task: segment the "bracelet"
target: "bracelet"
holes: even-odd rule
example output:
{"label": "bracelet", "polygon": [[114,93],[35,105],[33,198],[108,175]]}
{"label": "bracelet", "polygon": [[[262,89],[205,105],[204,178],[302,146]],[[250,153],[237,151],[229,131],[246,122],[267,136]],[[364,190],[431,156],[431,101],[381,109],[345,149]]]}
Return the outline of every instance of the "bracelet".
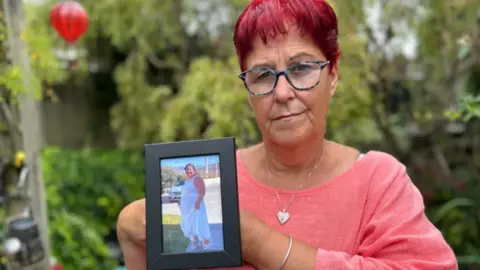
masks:
{"label": "bracelet", "polygon": [[278,268],[278,270],[281,270],[283,268],[287,261],[290,255],[292,247],[293,241],[292,237],[289,234],[289,246],[285,256],[281,264]]}

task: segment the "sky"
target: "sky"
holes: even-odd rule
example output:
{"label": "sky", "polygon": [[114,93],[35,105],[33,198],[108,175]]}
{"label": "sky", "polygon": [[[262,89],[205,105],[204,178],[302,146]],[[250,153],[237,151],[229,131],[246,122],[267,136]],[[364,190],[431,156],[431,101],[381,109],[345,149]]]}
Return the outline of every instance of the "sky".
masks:
{"label": "sky", "polygon": [[205,165],[205,157],[209,158],[208,159],[208,163],[211,164],[218,163],[219,161],[219,156],[217,155],[202,155],[204,156],[186,157],[176,158],[162,159],[160,162],[161,166],[179,167],[181,166],[182,167],[189,163],[191,163],[195,165],[196,166],[201,166]]}

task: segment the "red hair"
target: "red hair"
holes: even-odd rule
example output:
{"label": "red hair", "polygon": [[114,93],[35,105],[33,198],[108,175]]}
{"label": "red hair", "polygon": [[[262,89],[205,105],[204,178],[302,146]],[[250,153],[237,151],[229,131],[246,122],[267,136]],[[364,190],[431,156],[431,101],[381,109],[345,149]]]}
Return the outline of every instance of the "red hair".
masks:
{"label": "red hair", "polygon": [[331,67],[336,66],[340,53],[338,41],[338,26],[336,14],[331,6],[325,0],[252,0],[240,16],[236,24],[233,38],[240,66],[243,72],[245,69],[245,59],[251,51],[255,37],[260,36],[265,45],[269,38],[274,38],[279,34],[285,35],[289,32],[287,28],[288,24],[297,26],[303,35],[309,35],[325,56],[330,63]]}

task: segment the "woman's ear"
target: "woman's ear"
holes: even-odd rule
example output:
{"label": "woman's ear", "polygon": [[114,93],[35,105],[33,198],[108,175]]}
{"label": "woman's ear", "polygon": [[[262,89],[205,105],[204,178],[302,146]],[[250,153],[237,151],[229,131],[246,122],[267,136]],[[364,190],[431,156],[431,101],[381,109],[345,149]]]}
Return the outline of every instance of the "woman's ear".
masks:
{"label": "woman's ear", "polygon": [[339,63],[337,62],[335,66],[334,65],[330,71],[329,77],[330,79],[330,84],[329,89],[330,87],[330,94],[333,98],[333,94],[334,95],[338,85],[338,75],[339,77],[338,71],[338,67]]}

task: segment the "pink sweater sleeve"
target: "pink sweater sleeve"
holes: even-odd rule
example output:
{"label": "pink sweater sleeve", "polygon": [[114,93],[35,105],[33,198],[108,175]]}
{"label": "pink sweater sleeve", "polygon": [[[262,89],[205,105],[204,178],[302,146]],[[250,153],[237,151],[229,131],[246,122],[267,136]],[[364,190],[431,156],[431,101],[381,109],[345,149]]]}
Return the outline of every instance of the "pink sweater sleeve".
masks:
{"label": "pink sweater sleeve", "polygon": [[424,214],[424,208],[423,199],[419,191],[414,185],[407,174],[404,166],[392,157],[385,155],[375,168],[371,178],[368,196],[365,206],[362,223],[362,228],[357,239],[358,247],[354,255],[341,252],[318,249],[315,270],[318,270],[405,270],[457,270],[458,266],[454,253],[444,239],[440,231],[434,227]]}

